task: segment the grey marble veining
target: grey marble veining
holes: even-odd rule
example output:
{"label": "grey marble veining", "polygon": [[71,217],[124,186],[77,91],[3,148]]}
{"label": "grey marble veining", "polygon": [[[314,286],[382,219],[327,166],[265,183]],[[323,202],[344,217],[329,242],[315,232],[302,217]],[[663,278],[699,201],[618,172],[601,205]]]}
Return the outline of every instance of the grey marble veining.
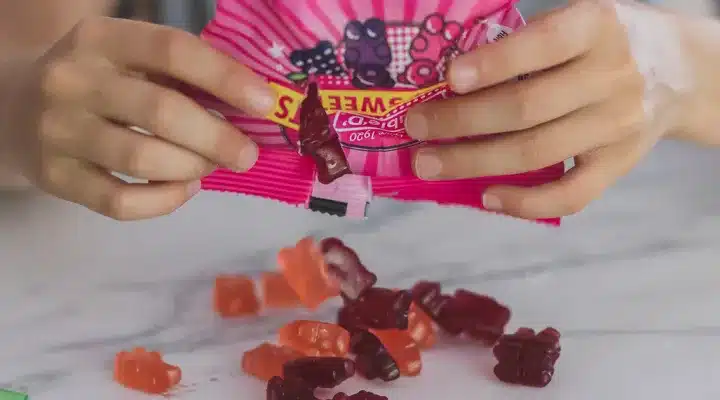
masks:
{"label": "grey marble veining", "polygon": [[[565,334],[555,382],[542,391],[508,387],[491,378],[492,360],[489,351],[466,343],[442,344],[426,354],[423,376],[383,386],[354,380],[340,388],[350,391],[366,386],[397,400],[452,398],[537,399],[718,399],[720,386],[720,153],[674,143],[664,143],[637,169],[583,213],[567,219],[559,229],[463,209],[441,209],[433,205],[374,202],[369,221],[355,222],[314,214],[265,201],[217,193],[203,193],[174,215],[152,221],[118,224],[77,207],[37,195],[9,194],[0,198],[0,290],[0,387],[29,390],[32,400],[79,399],[145,399],[111,382],[112,358],[116,351],[139,345],[159,350],[184,369],[183,387],[173,395],[179,399],[264,399],[262,384],[239,374],[241,352],[264,340],[271,340],[277,327],[304,312],[278,312],[247,320],[223,321],[212,315],[211,302],[212,279],[217,273],[275,269],[275,251],[305,235],[337,235],[348,241],[378,274],[382,285],[403,286],[422,278],[442,281],[448,288],[466,287],[496,296],[514,310],[511,328],[555,326]],[[337,304],[326,304],[311,317],[332,320]]]}

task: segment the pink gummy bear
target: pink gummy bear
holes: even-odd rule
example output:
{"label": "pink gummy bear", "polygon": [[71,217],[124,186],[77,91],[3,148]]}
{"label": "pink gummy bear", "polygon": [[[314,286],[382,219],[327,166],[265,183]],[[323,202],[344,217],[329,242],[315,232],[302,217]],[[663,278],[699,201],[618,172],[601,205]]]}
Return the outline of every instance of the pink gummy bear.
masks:
{"label": "pink gummy bear", "polygon": [[446,21],[441,14],[431,14],[423,21],[420,31],[411,43],[410,51],[413,61],[399,78],[402,83],[410,84],[421,87],[437,83],[441,78],[439,66],[443,63],[455,47],[462,34],[463,28],[459,23]]}

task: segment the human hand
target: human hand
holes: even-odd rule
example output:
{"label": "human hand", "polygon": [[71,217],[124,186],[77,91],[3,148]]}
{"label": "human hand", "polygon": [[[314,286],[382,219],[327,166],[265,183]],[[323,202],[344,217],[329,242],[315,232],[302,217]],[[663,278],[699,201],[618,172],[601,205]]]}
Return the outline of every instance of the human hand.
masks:
{"label": "human hand", "polygon": [[[573,1],[569,6],[555,10],[532,21],[524,28],[501,40],[459,57],[450,64],[448,82],[460,96],[438,102],[419,105],[409,113],[407,123],[409,136],[423,140],[451,139],[482,131],[476,140],[454,144],[427,146],[418,150],[414,162],[416,174],[423,179],[450,179],[522,173],[543,168],[575,156],[575,167],[558,181],[533,188],[502,186],[489,187],[483,195],[483,203],[488,209],[528,219],[558,217],[578,212],[636,164],[660,138],[667,129],[656,129],[644,107],[645,80],[636,65],[625,28],[619,21],[612,1]],[[513,79],[529,72],[533,74],[526,80]]]}
{"label": "human hand", "polygon": [[[161,83],[176,80],[203,90],[252,115],[263,116],[274,106],[274,94],[264,81],[229,57],[215,50],[191,34],[170,28],[141,22],[108,18],[92,18],[80,23],[48,51],[18,83],[13,110],[3,131],[13,133],[10,142],[15,153],[23,155],[17,163],[24,175],[42,189],[60,198],[81,204],[97,212],[119,220],[133,220],[167,214],[183,204],[200,189],[199,179],[210,172],[218,165],[240,171],[249,170],[258,155],[254,143],[226,121],[211,114],[189,98]],[[151,182],[146,184],[127,183],[111,174],[116,172]],[[137,132],[129,127],[139,127],[153,135]]]}

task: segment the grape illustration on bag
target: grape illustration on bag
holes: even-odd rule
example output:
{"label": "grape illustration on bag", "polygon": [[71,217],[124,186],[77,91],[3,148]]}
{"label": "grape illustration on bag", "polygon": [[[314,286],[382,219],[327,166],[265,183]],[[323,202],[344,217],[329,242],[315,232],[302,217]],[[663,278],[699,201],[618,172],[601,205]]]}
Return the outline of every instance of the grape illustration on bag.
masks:
{"label": "grape illustration on bag", "polygon": [[[264,119],[250,117],[203,93],[190,92],[199,103],[221,115],[258,143],[260,149],[258,163],[245,174],[220,169],[203,180],[203,189],[225,191],[264,197],[297,206],[349,217],[363,217],[372,196],[481,208],[481,194],[490,184],[539,185],[558,179],[565,173],[562,164],[519,175],[429,182],[415,178],[411,165],[413,152],[425,143],[408,137],[404,124],[406,113],[413,105],[456,96],[444,81],[448,63],[459,55],[502,39],[525,23],[511,0],[307,0],[218,0],[216,16],[203,31],[202,37],[215,47],[243,63],[268,80],[278,95],[276,110]],[[321,104],[329,123],[320,125],[324,142],[339,143],[345,160],[335,147],[332,159],[346,166],[342,174],[332,175],[318,163],[329,158],[313,151],[327,152],[324,147],[302,147],[301,143],[312,143],[300,138],[300,107],[310,86],[318,98],[313,104]],[[468,132],[468,138],[481,132]]]}
{"label": "grape illustration on bag", "polygon": [[336,51],[332,43],[328,41],[321,41],[314,48],[294,50],[290,55],[290,62],[302,71],[288,74],[288,79],[297,83],[302,83],[306,81],[309,76],[317,75],[348,76],[342,65],[337,60]]}

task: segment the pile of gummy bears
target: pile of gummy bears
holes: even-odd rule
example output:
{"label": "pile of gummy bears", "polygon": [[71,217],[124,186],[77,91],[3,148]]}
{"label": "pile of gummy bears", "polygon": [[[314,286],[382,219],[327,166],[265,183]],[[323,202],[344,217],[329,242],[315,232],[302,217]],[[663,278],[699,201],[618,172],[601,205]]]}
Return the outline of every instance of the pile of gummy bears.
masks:
{"label": "pile of gummy bears", "polygon": [[[257,315],[262,308],[288,308],[302,305],[312,310],[329,298],[341,296],[344,304],[338,311],[337,323],[303,320],[292,321],[279,330],[277,344],[265,343],[244,353],[241,366],[245,373],[267,382],[267,400],[319,400],[315,393],[318,388],[331,389],[357,374],[368,380],[378,379],[388,381],[420,375],[422,369],[421,352],[435,345],[438,329],[450,336],[462,335],[492,349],[497,362],[494,375],[503,382],[543,388],[550,383],[560,353],[559,332],[551,327],[538,332],[523,327],[510,335],[504,332],[512,314],[509,309],[492,298],[459,288],[451,295],[442,293],[440,283],[420,281],[409,290],[376,287],[377,277],[363,265],[357,253],[336,238],[326,238],[317,243],[311,238],[304,238],[293,247],[282,249],[278,255],[279,272],[265,272],[259,282],[263,295],[262,301],[257,297],[253,278],[244,275],[216,277],[213,308],[224,318]],[[128,388],[154,394],[165,393],[181,381],[181,368],[164,363],[160,354],[137,348],[130,352],[121,352],[116,355],[114,379]],[[387,400],[387,397],[366,391],[353,394],[337,393],[331,400]]]}

